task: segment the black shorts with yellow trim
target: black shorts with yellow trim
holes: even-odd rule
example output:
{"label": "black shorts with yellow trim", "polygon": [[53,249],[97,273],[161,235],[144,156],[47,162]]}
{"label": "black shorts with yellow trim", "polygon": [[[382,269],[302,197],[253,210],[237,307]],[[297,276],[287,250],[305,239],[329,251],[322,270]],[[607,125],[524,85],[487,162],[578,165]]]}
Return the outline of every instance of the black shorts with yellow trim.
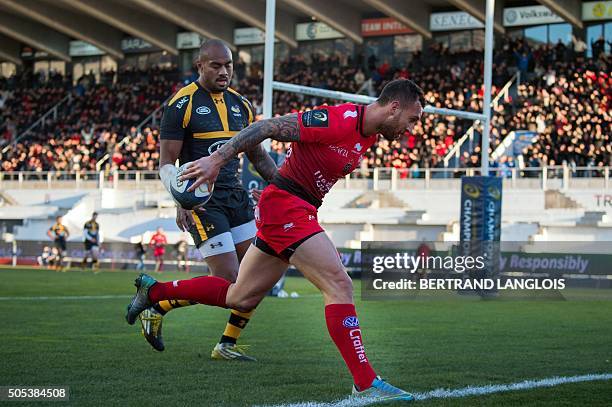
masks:
{"label": "black shorts with yellow trim", "polygon": [[254,213],[250,198],[247,192],[243,189],[215,189],[210,200],[201,208],[192,212],[194,223],[189,230],[194,240],[195,245],[199,248],[205,241],[223,233],[229,232],[234,228],[248,223],[254,220]]}

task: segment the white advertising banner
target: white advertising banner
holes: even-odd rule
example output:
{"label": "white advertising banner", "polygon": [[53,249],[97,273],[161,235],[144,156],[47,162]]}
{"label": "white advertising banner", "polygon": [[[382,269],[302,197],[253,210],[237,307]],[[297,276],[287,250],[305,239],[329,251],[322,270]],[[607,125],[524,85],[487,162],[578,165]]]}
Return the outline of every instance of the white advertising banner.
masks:
{"label": "white advertising banner", "polygon": [[87,42],[78,40],[73,40],[75,41],[70,41],[69,46],[69,56],[96,56],[103,55],[106,53],[95,46]]}
{"label": "white advertising banner", "polygon": [[545,6],[536,5],[532,6],[505,8],[503,14],[503,25],[507,27],[514,26],[519,26],[534,25],[554,23],[562,23],[564,20]]}
{"label": "white advertising banner", "polygon": [[595,2],[588,2],[582,3],[582,21],[601,20],[612,20],[612,1],[597,1]]}
{"label": "white advertising banner", "polygon": [[326,24],[321,22],[312,22],[308,23],[302,23],[296,24],[296,40],[300,41],[343,38],[344,35]]}
{"label": "white advertising banner", "polygon": [[177,34],[177,49],[192,49],[199,48],[204,38],[200,34],[193,32],[182,32]]}
{"label": "white advertising banner", "polygon": [[466,12],[459,11],[457,12],[450,12],[432,13],[430,16],[430,31],[446,31],[451,30],[474,29],[484,28],[484,24],[468,13]]}
{"label": "white advertising banner", "polygon": [[234,45],[250,45],[265,44],[265,32],[259,28],[253,27],[246,27],[234,29]]}

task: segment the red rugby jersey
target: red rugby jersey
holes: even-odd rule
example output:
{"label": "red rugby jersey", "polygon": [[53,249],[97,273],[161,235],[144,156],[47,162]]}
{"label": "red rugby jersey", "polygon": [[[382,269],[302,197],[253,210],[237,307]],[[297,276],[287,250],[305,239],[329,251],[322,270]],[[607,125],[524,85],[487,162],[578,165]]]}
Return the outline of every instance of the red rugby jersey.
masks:
{"label": "red rugby jersey", "polygon": [[165,235],[161,233],[156,233],[152,235],[150,243],[150,245],[157,248],[162,247],[166,244],[167,244],[167,240]]}
{"label": "red rugby jersey", "polygon": [[365,153],[377,140],[376,134],[367,136],[363,134],[364,106],[348,103],[336,106],[326,106],[298,114],[298,118],[300,129],[300,141],[292,143],[285,160],[279,171],[280,175],[293,181],[302,187],[306,192],[321,201],[325,195],[339,179],[352,172],[360,163]]}

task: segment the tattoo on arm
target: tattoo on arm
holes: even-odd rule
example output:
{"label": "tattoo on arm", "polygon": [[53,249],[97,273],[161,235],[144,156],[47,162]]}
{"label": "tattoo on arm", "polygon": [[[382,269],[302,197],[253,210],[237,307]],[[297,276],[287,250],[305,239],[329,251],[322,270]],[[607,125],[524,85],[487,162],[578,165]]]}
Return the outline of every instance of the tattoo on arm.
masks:
{"label": "tattoo on arm", "polygon": [[242,130],[236,135],[232,139],[216,152],[221,158],[224,163],[228,162],[231,158],[237,155],[238,153],[252,149],[264,140],[268,138],[279,141],[286,142],[299,141],[299,126],[297,114],[284,115],[285,116],[262,120],[254,123]]}
{"label": "tattoo on arm", "polygon": [[275,162],[265,150],[261,144],[254,148],[246,151],[246,155],[257,171],[265,181],[269,181],[273,178],[277,171],[277,167]]}

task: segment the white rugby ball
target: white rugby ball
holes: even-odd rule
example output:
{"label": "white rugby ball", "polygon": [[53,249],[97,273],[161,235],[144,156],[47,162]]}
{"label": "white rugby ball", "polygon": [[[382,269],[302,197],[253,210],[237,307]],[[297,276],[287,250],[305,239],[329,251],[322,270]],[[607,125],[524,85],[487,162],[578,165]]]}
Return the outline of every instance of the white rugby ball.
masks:
{"label": "white rugby ball", "polygon": [[186,163],[177,168],[172,165],[165,165],[160,171],[160,178],[176,203],[183,208],[189,210],[198,208],[205,204],[210,200],[214,187],[213,183],[210,193],[206,183],[201,185],[192,192],[187,191],[190,186],[196,181],[192,179],[182,181],[178,179],[190,163]]}

